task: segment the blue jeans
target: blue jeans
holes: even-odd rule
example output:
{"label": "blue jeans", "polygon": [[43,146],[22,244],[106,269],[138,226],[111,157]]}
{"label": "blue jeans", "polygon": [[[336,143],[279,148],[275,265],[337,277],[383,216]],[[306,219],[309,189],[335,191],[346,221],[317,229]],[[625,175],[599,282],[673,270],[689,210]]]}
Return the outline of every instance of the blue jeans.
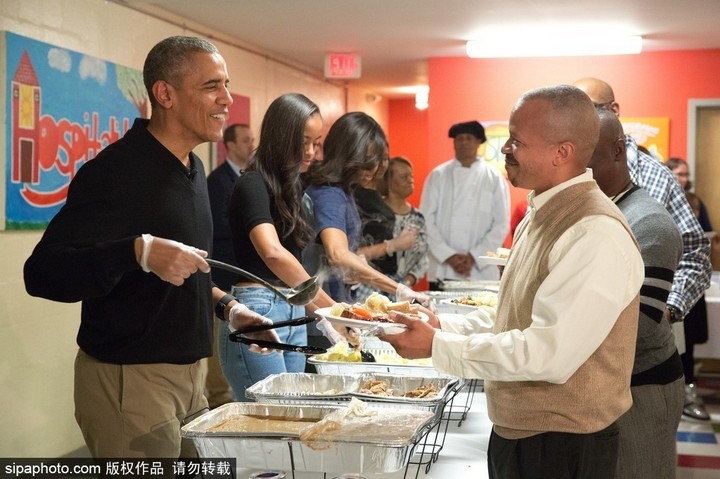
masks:
{"label": "blue jeans", "polygon": [[[268,355],[263,355],[251,352],[246,345],[230,341],[227,321],[220,323],[220,333],[218,339],[218,348],[221,367],[238,401],[248,401],[244,393],[247,388],[272,374],[287,372],[303,372],[305,368],[305,355],[295,352],[274,352]],[[291,305],[263,287],[232,287],[232,294],[237,300],[253,311],[277,322],[304,316],[304,307]],[[281,342],[296,345],[307,345],[307,327],[303,326],[287,327],[275,329]]]}

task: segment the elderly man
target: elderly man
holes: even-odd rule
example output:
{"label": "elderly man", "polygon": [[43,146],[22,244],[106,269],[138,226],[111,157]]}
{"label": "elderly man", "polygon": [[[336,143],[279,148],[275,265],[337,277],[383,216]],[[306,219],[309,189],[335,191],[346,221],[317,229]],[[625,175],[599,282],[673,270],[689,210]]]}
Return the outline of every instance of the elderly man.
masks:
{"label": "elderly man", "polygon": [[488,448],[489,478],[516,478],[537,477],[601,479],[612,478],[617,462],[618,434],[617,420],[631,407],[630,380],[636,340],[640,289],[643,278],[643,264],[638,247],[621,212],[600,190],[587,167],[598,139],[599,119],[590,99],[580,90],[569,85],[531,90],[522,96],[511,111],[508,140],[503,147],[508,175],[513,185],[532,190],[528,198],[530,210],[517,229],[512,250],[501,281],[496,317],[481,321],[480,315],[431,317],[429,324],[397,315],[396,320],[409,326],[405,333],[384,337],[403,357],[433,357],[434,366],[445,373],[468,378],[485,378],[489,416],[494,424]]}
{"label": "elderly man", "polygon": [[[712,270],[710,259],[710,244],[687,201],[685,194],[669,170],[660,162],[639,150],[635,141],[630,135],[625,135],[628,165],[631,178],[635,184],[645,189],[651,196],[664,205],[675,222],[683,240],[683,256],[674,277],[673,286],[668,299],[664,317],[672,323],[681,321],[710,285]],[[610,110],[619,116],[621,106],[616,102],[612,87],[607,83],[596,78],[584,78],[576,81],[574,85],[584,91],[597,107]],[[685,404],[683,414],[694,419],[709,420],[709,415],[697,398],[695,383],[687,382]],[[678,336],[676,344],[684,350],[683,327],[677,327],[673,329]]]}
{"label": "elderly man", "polygon": [[475,120],[453,125],[449,131],[449,137],[453,138],[455,158],[439,165],[429,174],[423,188],[420,209],[426,220],[428,234],[429,256],[428,281],[432,290],[440,289],[438,284],[444,280],[498,280],[498,271],[495,266],[477,263],[474,259],[501,246],[509,230],[509,193],[505,179],[499,171],[486,164],[477,154],[478,148],[486,139],[483,126]]}
{"label": "elderly man", "polygon": [[632,183],[628,168],[623,129],[618,117],[612,111],[601,109],[599,113],[601,127],[599,141],[590,164],[599,187],[619,208],[627,219],[639,245],[645,267],[645,279],[642,287],[638,334],[631,386],[633,406],[618,422],[620,429],[620,447],[616,479],[652,478],[657,479],[674,479],[676,474],[676,432],[682,415],[684,394],[682,365],[674,340],[670,322],[663,320],[665,305],[672,283],[673,276],[682,255],[682,240],[674,222],[663,206],[642,189]]}

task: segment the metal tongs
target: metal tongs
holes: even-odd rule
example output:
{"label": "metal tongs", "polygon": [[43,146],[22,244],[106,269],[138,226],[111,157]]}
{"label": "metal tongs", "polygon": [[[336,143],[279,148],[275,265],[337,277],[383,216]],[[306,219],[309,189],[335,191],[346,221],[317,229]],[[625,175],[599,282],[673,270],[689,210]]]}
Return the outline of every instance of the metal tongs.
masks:
{"label": "metal tongs", "polygon": [[327,349],[310,346],[301,346],[254,339],[242,336],[243,334],[269,330],[289,326],[298,326],[307,324],[313,322],[316,318],[312,316],[307,316],[265,325],[255,325],[229,333],[229,339],[234,342],[238,342],[249,345],[255,344],[262,348],[274,349],[279,350],[292,351],[308,355],[323,354],[327,352]]}

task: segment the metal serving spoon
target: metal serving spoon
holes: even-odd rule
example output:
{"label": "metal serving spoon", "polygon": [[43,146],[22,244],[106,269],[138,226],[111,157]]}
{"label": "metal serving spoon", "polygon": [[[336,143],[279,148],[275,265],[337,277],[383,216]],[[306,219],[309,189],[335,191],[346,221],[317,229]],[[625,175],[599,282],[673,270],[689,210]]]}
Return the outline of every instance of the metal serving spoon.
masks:
{"label": "metal serving spoon", "polygon": [[301,306],[310,303],[315,297],[319,290],[318,278],[314,276],[309,279],[290,289],[289,293],[284,293],[268,282],[238,267],[215,260],[206,258],[205,260],[210,266],[235,273],[262,285],[284,300],[291,304]]}

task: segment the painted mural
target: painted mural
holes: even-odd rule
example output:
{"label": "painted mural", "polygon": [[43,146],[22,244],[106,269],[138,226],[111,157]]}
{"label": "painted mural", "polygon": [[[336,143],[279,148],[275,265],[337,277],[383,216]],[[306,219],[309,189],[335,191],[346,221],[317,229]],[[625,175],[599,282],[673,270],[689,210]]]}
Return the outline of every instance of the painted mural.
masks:
{"label": "painted mural", "polygon": [[121,137],[131,126],[136,117],[148,117],[149,103],[142,79],[142,72],[8,32],[3,32],[6,80],[5,89],[6,147],[5,160],[5,230],[43,229],[64,204],[70,182],[83,164],[91,160],[104,148]]}

